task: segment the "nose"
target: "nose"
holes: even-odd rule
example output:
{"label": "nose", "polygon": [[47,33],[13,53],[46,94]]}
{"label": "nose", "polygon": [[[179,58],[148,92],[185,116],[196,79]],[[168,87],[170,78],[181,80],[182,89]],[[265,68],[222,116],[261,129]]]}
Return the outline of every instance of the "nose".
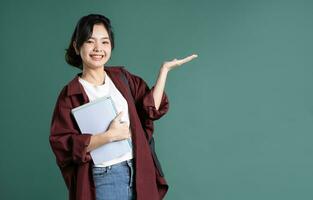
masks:
{"label": "nose", "polygon": [[101,48],[100,50],[100,45],[97,41],[94,48],[95,53],[96,52],[102,52]]}
{"label": "nose", "polygon": [[98,52],[102,52],[101,48],[100,50],[99,47],[96,46],[93,51]]}

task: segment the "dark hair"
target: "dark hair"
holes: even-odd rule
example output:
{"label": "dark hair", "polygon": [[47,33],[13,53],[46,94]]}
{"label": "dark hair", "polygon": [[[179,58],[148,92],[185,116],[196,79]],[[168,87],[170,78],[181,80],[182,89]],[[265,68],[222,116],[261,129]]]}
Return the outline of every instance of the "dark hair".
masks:
{"label": "dark hair", "polygon": [[74,40],[76,43],[76,48],[79,50],[85,41],[86,41],[92,36],[93,26],[96,24],[103,24],[106,29],[108,32],[109,38],[111,43],[112,51],[114,47],[114,36],[110,22],[110,20],[106,17],[102,15],[98,14],[91,14],[81,18],[78,22],[74,31],[72,35],[70,43],[67,49],[66,50],[65,59],[67,63],[71,65],[80,69],[82,69],[82,60],[80,55],[77,55],[73,45]]}

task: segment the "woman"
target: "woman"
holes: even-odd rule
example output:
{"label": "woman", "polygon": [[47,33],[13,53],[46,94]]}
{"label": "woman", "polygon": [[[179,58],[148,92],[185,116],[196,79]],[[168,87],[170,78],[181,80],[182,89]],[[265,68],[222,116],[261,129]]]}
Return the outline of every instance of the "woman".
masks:
{"label": "woman", "polygon": [[[164,92],[166,78],[169,71],[191,60],[197,56],[193,55],[181,60],[166,62],[161,66],[158,78],[154,87],[151,90],[141,78],[130,73],[122,67],[108,67],[104,66],[110,58],[111,52],[114,47],[114,38],[109,19],[102,15],[92,14],[79,19],[65,56],[67,63],[82,70],[78,75],[63,88],[58,97],[52,119],[49,141],[66,184],[69,191],[69,200],[96,200],[119,199],[158,200],[163,198],[167,192],[168,186],[164,178],[154,163],[148,141],[152,137],[153,129],[153,121],[164,115],[168,109],[168,100]],[[72,109],[94,100],[103,96],[111,96],[119,113],[105,132],[95,134],[81,133],[71,113]],[[103,163],[99,165],[94,164],[89,152],[108,143],[131,138],[132,144],[132,151],[122,156]],[[125,77],[126,81],[121,78]]]}

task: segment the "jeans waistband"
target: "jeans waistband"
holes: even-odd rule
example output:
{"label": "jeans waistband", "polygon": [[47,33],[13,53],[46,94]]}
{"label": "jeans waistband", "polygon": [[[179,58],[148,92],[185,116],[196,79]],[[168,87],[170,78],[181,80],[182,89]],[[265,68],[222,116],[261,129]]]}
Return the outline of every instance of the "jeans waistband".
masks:
{"label": "jeans waistband", "polygon": [[122,162],[107,166],[103,167],[95,166],[92,167],[94,168],[110,168],[120,166],[128,166],[126,165],[131,166],[133,166],[133,159],[128,159],[130,160],[122,161]]}

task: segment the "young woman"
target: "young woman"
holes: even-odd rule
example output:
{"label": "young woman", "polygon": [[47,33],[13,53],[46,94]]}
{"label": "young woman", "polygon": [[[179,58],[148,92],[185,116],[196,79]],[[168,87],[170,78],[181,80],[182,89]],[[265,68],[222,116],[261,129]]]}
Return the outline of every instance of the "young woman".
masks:
{"label": "young woman", "polygon": [[[107,200],[111,199],[126,200],[130,199],[147,200],[158,200],[164,197],[168,189],[168,185],[156,165],[148,142],[153,132],[153,121],[158,119],[168,111],[168,100],[164,90],[167,74],[174,68],[194,59],[198,55],[193,55],[180,60],[175,59],[162,64],[155,86],[150,89],[142,78],[132,74],[122,67],[109,67],[105,66],[111,56],[111,52],[114,47],[114,38],[109,19],[104,16],[96,14],[91,14],[80,19],[75,29],[65,56],[67,63],[82,70],[79,74],[62,89],[56,103],[52,119],[49,141],[69,192],[69,200]],[[81,133],[71,113],[72,109],[104,96],[110,95],[119,113],[105,132],[95,134],[87,133]],[[132,140],[132,151],[121,156],[97,165],[94,164],[90,155],[91,151],[103,145],[128,138]]]}

